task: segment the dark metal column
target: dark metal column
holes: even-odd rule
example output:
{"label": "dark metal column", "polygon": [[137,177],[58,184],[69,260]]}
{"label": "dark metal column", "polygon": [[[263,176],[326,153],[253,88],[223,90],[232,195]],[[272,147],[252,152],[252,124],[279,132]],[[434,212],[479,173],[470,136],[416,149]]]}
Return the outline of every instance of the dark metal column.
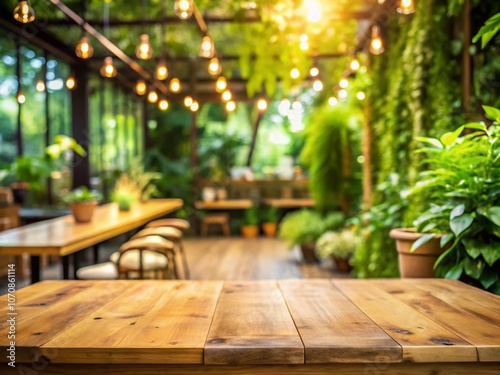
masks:
{"label": "dark metal column", "polygon": [[[23,155],[23,144],[22,133],[21,118],[21,114],[22,104],[18,103],[17,127],[16,135],[16,139],[18,154],[19,156]],[[18,85],[17,96],[21,91],[21,83],[22,71],[21,62],[22,64],[20,50],[21,46],[18,39],[16,37],[16,73],[18,81]]]}

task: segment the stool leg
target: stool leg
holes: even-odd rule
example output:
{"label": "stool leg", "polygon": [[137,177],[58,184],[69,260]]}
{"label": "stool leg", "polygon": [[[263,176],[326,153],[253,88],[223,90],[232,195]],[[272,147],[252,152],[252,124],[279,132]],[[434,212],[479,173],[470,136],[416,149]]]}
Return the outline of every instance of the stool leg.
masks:
{"label": "stool leg", "polygon": [[201,236],[203,237],[207,237],[208,229],[208,224],[204,221],[202,222],[201,231]]}
{"label": "stool leg", "polygon": [[179,248],[182,259],[184,271],[184,278],[186,279],[190,279],[190,274],[187,260],[186,253],[185,253],[182,240],[180,240],[179,243]]}
{"label": "stool leg", "polygon": [[175,279],[180,279],[179,276],[177,267],[176,260],[175,252],[169,252],[170,256],[169,263],[171,263],[173,267],[174,275]]}

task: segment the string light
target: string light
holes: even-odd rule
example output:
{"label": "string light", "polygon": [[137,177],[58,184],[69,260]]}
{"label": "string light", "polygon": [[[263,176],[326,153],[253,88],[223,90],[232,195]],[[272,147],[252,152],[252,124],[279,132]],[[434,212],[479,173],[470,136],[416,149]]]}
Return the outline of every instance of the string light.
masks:
{"label": "string light", "polygon": [[374,25],[372,28],[372,35],[370,43],[370,52],[375,55],[379,55],[383,53],[385,49],[384,50],[383,42],[380,36],[380,31],[378,26]]}
{"label": "string light", "polygon": [[173,78],[170,82],[169,86],[169,90],[173,93],[178,93],[181,91],[182,87],[180,80],[177,78]]}
{"label": "string light", "polygon": [[366,97],[364,92],[361,91],[357,93],[357,99],[361,101],[365,99],[365,97]]}
{"label": "string light", "polygon": [[290,75],[292,79],[296,79],[300,76],[300,72],[298,68],[296,68],[296,67],[292,69]]}
{"label": "string light", "polygon": [[334,97],[330,97],[328,100],[329,105],[332,106],[336,106],[338,102],[336,98]]}
{"label": "string light", "polygon": [[168,109],[169,105],[168,101],[165,99],[161,99],[158,103],[158,108],[163,111],[166,111]]}
{"label": "string light", "polygon": [[302,104],[301,103],[298,99],[295,99],[293,103],[292,104],[292,108],[297,111],[301,111],[303,108]]}
{"label": "string light", "polygon": [[339,91],[338,95],[339,99],[344,100],[347,98],[347,90],[343,89]]}
{"label": "string light", "polygon": [[221,93],[225,91],[227,87],[227,81],[225,77],[223,76],[222,76],[218,78],[216,82],[216,91],[219,93]]}
{"label": "string light", "polygon": [[306,51],[309,49],[308,37],[307,34],[302,34],[300,37],[300,46],[301,50]]}
{"label": "string light", "polygon": [[208,69],[209,74],[215,76],[215,75],[219,75],[222,71],[222,67],[220,63],[219,64],[219,59],[216,57],[214,57],[210,60],[209,64]]}
{"label": "string light", "polygon": [[13,16],[15,20],[20,22],[23,23],[29,23],[34,21],[35,19],[35,13],[28,0],[19,0],[18,3],[13,12]]}
{"label": "string light", "polygon": [[317,79],[313,82],[313,89],[318,92],[323,90],[323,84],[321,80]]}
{"label": "string light", "polygon": [[24,104],[26,100],[26,98],[24,94],[23,94],[21,90],[19,90],[17,96],[17,100],[19,104]]}
{"label": "string light", "polygon": [[141,80],[138,80],[136,83],[135,87],[135,91],[137,95],[141,96],[146,94],[147,90],[147,87],[145,81]]}
{"label": "string light", "polygon": [[193,102],[190,107],[190,110],[193,112],[197,112],[199,108],[199,105],[197,101],[193,101]]}
{"label": "string light", "polygon": [[228,90],[227,90],[222,93],[222,100],[226,102],[230,101],[232,98],[232,93]]}
{"label": "string light", "polygon": [[184,99],[184,105],[188,108],[192,105],[193,101],[193,98],[190,96],[186,96]]}
{"label": "string light", "polygon": [[360,67],[360,64],[358,60],[354,57],[352,61],[351,61],[349,66],[351,71],[354,72],[358,71]]}
{"label": "string light", "polygon": [[262,98],[258,100],[257,105],[258,110],[261,111],[261,112],[266,110],[268,105],[266,100],[263,98]]}
{"label": "string light", "polygon": [[157,92],[154,90],[150,90],[148,94],[147,99],[150,103],[154,103],[153,104],[157,102],[159,98]]}
{"label": "string light", "polygon": [[76,86],[76,82],[74,77],[68,77],[66,81],[66,87],[70,90],[71,90]]}
{"label": "string light", "polygon": [[92,57],[93,56],[94,50],[90,44],[88,36],[84,35],[83,35],[80,40],[75,49],[75,52],[78,58],[87,59]]}
{"label": "string light", "polygon": [[45,82],[42,80],[38,80],[36,84],[36,91],[39,92],[44,92],[46,88]]}
{"label": "string light", "polygon": [[236,103],[233,101],[228,101],[225,106],[226,111],[229,112],[233,112],[236,108]]}
{"label": "string light", "polygon": [[204,58],[206,58],[210,59],[214,57],[215,51],[215,47],[213,41],[210,36],[206,35],[205,35],[202,40],[200,47],[199,55]]}
{"label": "string light", "polygon": [[400,3],[400,4],[397,9],[397,12],[406,15],[411,14],[415,12],[415,9],[413,0],[401,0]]}
{"label": "string light", "polygon": [[117,73],[116,69],[113,64],[113,58],[111,57],[106,57],[104,61],[104,63],[100,70],[100,74],[104,77],[110,78],[114,77],[118,74]]}
{"label": "string light", "polygon": [[169,75],[167,64],[166,66],[166,61],[163,59],[161,59],[156,67],[155,72],[155,76],[158,80],[162,81],[168,78],[168,73]]}
{"label": "string light", "polygon": [[153,55],[153,51],[149,40],[149,35],[145,34],[141,34],[140,38],[140,42],[136,48],[136,57],[142,60],[147,60],[151,59]]}
{"label": "string light", "polygon": [[342,78],[339,83],[339,86],[344,89],[348,87],[349,83],[348,79],[346,78]]}
{"label": "string light", "polygon": [[187,19],[192,16],[194,9],[193,0],[176,0],[174,4],[174,10],[176,14],[179,18],[183,20]]}
{"label": "string light", "polygon": [[320,73],[319,69],[315,66],[313,66],[310,70],[310,76],[313,77],[317,77],[319,74]]}

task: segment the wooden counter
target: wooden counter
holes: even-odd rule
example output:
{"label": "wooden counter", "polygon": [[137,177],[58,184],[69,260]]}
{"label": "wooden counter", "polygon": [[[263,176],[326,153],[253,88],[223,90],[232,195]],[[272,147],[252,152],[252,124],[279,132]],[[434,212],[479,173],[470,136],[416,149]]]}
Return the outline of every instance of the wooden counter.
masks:
{"label": "wooden counter", "polygon": [[[257,374],[341,374],[498,374],[500,370],[500,297],[471,287],[453,280],[392,280],[302,280],[229,282],[213,281],[47,281],[30,286],[17,292],[16,363],[26,371],[35,369],[44,374],[238,374],[242,375]],[[7,335],[9,327],[5,319],[0,319],[0,348],[5,354],[10,344]],[[0,307],[3,316],[7,317],[7,297],[2,295]],[[12,369],[2,362],[2,374],[17,374],[19,369]],[[0,361],[7,362],[6,356],[2,355]]]}

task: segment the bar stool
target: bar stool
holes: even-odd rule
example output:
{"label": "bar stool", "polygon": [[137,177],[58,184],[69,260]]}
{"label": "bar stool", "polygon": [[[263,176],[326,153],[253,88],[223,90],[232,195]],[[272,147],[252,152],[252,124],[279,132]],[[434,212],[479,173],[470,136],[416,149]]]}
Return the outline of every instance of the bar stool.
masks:
{"label": "bar stool", "polygon": [[168,219],[163,219],[155,220],[149,223],[144,227],[146,228],[167,227],[173,227],[178,229],[184,233],[188,231],[190,228],[190,223],[187,221],[183,219],[175,218],[166,218]]}
{"label": "bar stool", "polygon": [[230,237],[229,214],[223,213],[219,214],[210,214],[205,216],[202,220],[201,231],[201,235],[206,238],[208,234],[208,229],[210,225],[220,225],[223,233],[225,237]]}
{"label": "bar stool", "polygon": [[174,250],[174,243],[159,236],[148,236],[146,237],[134,239],[124,243],[116,253],[115,260],[82,268],[77,271],[77,279],[117,279],[123,276],[143,279],[147,276],[157,276],[159,271],[164,279],[168,266],[169,261],[167,253]]}

